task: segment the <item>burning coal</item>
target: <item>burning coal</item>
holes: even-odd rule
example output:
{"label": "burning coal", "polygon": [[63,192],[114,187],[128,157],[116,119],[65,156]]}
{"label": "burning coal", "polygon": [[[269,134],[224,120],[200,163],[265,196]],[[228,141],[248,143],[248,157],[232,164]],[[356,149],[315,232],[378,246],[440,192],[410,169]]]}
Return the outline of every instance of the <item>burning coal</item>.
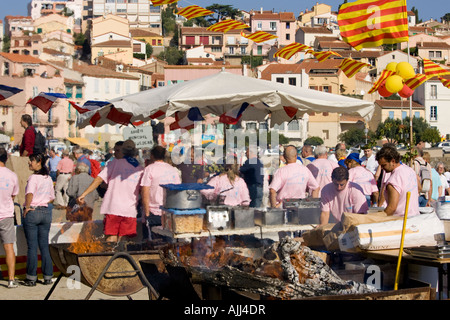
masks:
{"label": "burning coal", "polygon": [[200,241],[194,247],[190,245],[168,249],[161,253],[161,257],[166,265],[183,266],[192,274],[192,281],[198,281],[237,290],[251,292],[278,299],[297,299],[314,296],[351,294],[377,292],[375,288],[352,281],[347,281],[340,279],[329,266],[308,247],[304,246],[299,242],[291,238],[287,237],[278,242],[274,243],[266,248],[261,247],[257,248],[230,247],[221,239],[210,246],[206,241]]}

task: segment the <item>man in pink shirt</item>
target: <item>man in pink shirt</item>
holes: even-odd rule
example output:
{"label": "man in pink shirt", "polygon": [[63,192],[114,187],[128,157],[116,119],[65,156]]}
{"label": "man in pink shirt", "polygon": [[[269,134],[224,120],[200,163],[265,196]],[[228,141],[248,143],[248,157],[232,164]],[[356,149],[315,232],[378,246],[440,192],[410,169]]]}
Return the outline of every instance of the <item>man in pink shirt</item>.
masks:
{"label": "man in pink shirt", "polygon": [[337,162],[327,159],[327,150],[325,146],[317,146],[314,152],[316,160],[307,165],[307,167],[311,172],[318,183],[320,188],[318,192],[318,197],[321,197],[321,192],[324,186],[331,182],[331,174],[334,168],[339,166]]}
{"label": "man in pink shirt", "polygon": [[360,186],[350,181],[349,180],[349,173],[347,169],[341,166],[339,166],[332,171],[332,182],[326,185],[322,190],[321,203],[321,210],[320,225],[339,222],[341,219],[343,212],[358,213],[367,213],[368,209],[368,205],[363,192]]}
{"label": "man in pink shirt", "polygon": [[56,209],[65,209],[68,203],[69,199],[67,194],[67,190],[74,166],[74,162],[70,159],[69,155],[69,151],[67,149],[62,152],[62,159],[58,163],[56,169],[55,199],[54,204]]}
{"label": "man in pink shirt", "polygon": [[151,151],[150,158],[151,156],[151,164],[147,166],[144,170],[141,182],[141,193],[143,212],[145,214],[146,222],[148,227],[161,225],[161,216],[162,212],[160,208],[163,204],[163,188],[159,185],[170,184],[181,184],[181,177],[179,171],[171,165],[165,162],[166,150],[161,146],[155,146]]}
{"label": "man in pink shirt", "polygon": [[287,165],[278,169],[275,173],[272,181],[269,186],[269,199],[272,208],[281,207],[284,199],[303,199],[307,197],[306,193],[312,194],[314,198],[318,198],[319,185],[313,175],[306,167],[301,164],[297,163],[297,151],[295,146],[287,146],[284,150],[284,157],[286,160]]}
{"label": "man in pink shirt", "polygon": [[384,197],[387,205],[384,212],[388,215],[404,216],[406,206],[407,194],[410,191],[410,198],[408,212],[408,217],[414,216],[420,214],[419,207],[419,197],[418,188],[419,178],[413,169],[405,165],[400,163],[400,155],[394,146],[384,145],[376,155],[376,159],[383,170],[390,175],[385,184]]}
{"label": "man in pink shirt", "polygon": [[6,162],[8,157],[5,148],[0,148],[0,204],[1,202],[0,211],[0,239],[2,240],[4,249],[6,254],[6,262],[8,269],[8,288],[14,288],[19,287],[15,281],[15,264],[16,260],[14,248],[13,247],[16,240],[14,225],[14,198],[19,192],[19,183],[17,175],[6,167]]}
{"label": "man in pink shirt", "polygon": [[141,178],[144,169],[135,158],[137,151],[133,140],[128,140],[123,143],[122,148],[123,158],[110,161],[78,199],[78,202],[83,204],[85,196],[96,189],[103,181],[107,184],[108,188],[104,196],[99,214],[105,215],[104,222],[104,233],[107,237],[107,241],[117,241],[124,237],[134,237],[137,233],[137,206],[139,199]]}

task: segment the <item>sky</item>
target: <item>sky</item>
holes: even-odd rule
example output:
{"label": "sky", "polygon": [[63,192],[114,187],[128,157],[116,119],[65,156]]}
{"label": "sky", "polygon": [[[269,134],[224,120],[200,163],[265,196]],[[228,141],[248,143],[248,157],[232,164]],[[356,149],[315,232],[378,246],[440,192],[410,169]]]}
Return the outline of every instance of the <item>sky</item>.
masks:
{"label": "sky", "polygon": [[[197,5],[202,7],[206,7],[215,3],[222,4],[231,5],[236,8],[247,11],[252,9],[259,10],[262,6],[264,10],[273,10],[276,12],[294,12],[295,16],[298,16],[300,12],[306,9],[311,9],[317,2],[331,5],[333,11],[337,11],[339,4],[343,3],[343,0],[325,0],[321,1],[313,0],[179,0],[180,6]],[[444,14],[450,12],[450,1],[446,0],[407,0],[407,6],[409,11],[413,6],[419,10],[419,18],[424,21],[433,18],[439,21]],[[3,5],[0,8],[0,19],[3,20],[6,15],[28,15],[27,6],[32,0],[0,0]],[[349,3],[354,1],[348,0]]]}

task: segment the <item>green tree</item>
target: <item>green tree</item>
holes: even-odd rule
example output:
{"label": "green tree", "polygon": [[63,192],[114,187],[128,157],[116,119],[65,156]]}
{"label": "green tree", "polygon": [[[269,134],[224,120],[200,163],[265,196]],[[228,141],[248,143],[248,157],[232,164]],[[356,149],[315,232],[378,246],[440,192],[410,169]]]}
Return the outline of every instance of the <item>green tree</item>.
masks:
{"label": "green tree", "polygon": [[375,132],[375,136],[379,139],[386,139],[389,143],[393,143],[398,144],[396,143],[404,142],[402,134],[406,132],[402,124],[400,119],[387,118],[385,121],[379,124]]}
{"label": "green tree", "polygon": [[[364,130],[359,128],[351,128],[345,132],[341,133],[338,138],[341,141],[345,142],[347,146],[353,146],[358,144],[365,143],[366,139],[366,136]],[[368,134],[368,137],[373,136]]]}
{"label": "green tree", "polygon": [[3,44],[2,51],[5,52],[9,52],[10,48],[10,37],[6,35],[5,35],[3,39]]}
{"label": "green tree", "polygon": [[161,16],[163,35],[167,35],[171,34],[177,29],[176,27],[175,16],[174,12],[176,9],[176,4],[174,3],[175,4],[170,4],[165,8],[167,9],[162,10],[161,15]]}
{"label": "green tree", "polygon": [[425,129],[425,130],[422,134],[422,139],[424,142],[428,142],[432,145],[437,143],[441,141],[440,133],[438,129],[436,128],[431,128],[432,127]]}
{"label": "green tree", "polygon": [[446,23],[450,22],[450,13],[446,13],[442,18],[441,16],[441,21],[442,23]]}
{"label": "green tree", "polygon": [[[387,118],[384,122],[379,124],[375,133],[376,139],[386,139],[392,143],[399,143],[410,144],[411,138],[409,137],[410,133],[410,118],[405,116],[404,120]],[[428,142],[432,144],[440,141],[440,134],[438,130],[431,128],[424,118],[420,117],[413,117],[412,122],[413,135],[412,139],[413,145],[414,145],[421,141]]]}
{"label": "green tree", "polygon": [[158,59],[166,61],[169,65],[182,65],[183,63],[183,52],[175,47],[169,47],[165,48],[165,50],[158,55]]}
{"label": "green tree", "polygon": [[416,20],[416,24],[423,22],[421,21],[423,20],[419,19],[419,14],[418,9],[413,6],[411,9],[411,11],[415,14]]}
{"label": "green tree", "polygon": [[314,146],[323,145],[324,143],[323,139],[317,136],[313,136],[308,138],[304,141],[304,145],[309,145]]}
{"label": "green tree", "polygon": [[236,17],[241,16],[242,12],[238,9],[237,9],[230,5],[214,4],[205,8],[207,9],[214,12],[215,14],[211,16],[206,18],[206,20],[207,20],[212,24],[216,23],[226,18],[236,19]]}
{"label": "green tree", "polygon": [[151,45],[148,43],[146,43],[146,53],[147,57],[150,57],[153,53],[153,49],[152,45]]}

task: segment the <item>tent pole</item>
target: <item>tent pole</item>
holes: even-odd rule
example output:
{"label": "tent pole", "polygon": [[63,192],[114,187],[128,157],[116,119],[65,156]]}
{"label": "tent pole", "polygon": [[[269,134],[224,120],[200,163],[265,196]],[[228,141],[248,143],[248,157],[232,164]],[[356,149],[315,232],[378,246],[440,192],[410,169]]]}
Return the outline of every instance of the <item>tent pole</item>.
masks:
{"label": "tent pole", "polygon": [[[412,153],[413,143],[413,129],[412,124],[413,126],[412,109],[412,94],[409,98],[410,116],[410,153]],[[410,53],[409,38],[407,44],[408,63],[410,63]],[[412,156],[410,160],[410,165],[412,165]]]}

